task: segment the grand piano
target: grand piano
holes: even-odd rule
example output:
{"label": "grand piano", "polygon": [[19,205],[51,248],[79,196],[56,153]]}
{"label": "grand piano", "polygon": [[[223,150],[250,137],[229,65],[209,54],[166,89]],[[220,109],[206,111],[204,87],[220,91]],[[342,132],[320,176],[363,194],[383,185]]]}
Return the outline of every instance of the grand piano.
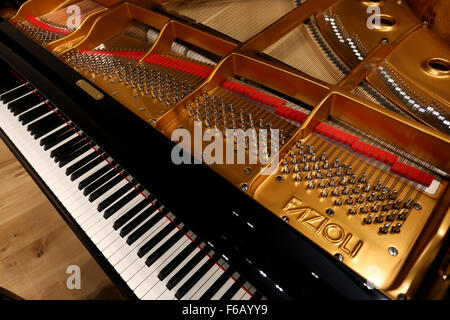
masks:
{"label": "grand piano", "polygon": [[[0,22],[0,65],[3,78],[0,87],[0,135],[102,268],[127,298],[150,300],[250,300],[273,299],[443,299],[448,289],[448,229],[450,222],[450,114],[450,51],[447,43],[421,22],[403,1],[355,1],[351,0],[293,1],[281,0],[209,1],[28,0],[10,20]],[[226,156],[238,161],[221,161],[219,150],[230,151]],[[241,139],[234,132],[250,132]]]}

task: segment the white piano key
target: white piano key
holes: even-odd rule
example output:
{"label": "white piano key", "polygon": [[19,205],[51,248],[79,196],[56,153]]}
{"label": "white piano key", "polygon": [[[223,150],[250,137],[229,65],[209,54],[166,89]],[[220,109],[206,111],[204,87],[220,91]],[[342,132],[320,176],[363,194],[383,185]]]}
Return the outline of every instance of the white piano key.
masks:
{"label": "white piano key", "polygon": [[156,283],[160,281],[157,277],[162,268],[180,252],[190,244],[191,242],[187,237],[183,237],[174,245],[163,255],[149,267],[147,266],[143,267],[140,272],[135,274],[127,283],[134,291],[136,295],[141,299]]}
{"label": "white piano key", "polygon": [[192,287],[182,298],[182,300],[191,300],[194,295],[199,291],[212,277],[212,279],[216,279],[219,277],[213,277],[216,273],[221,274],[223,274],[223,272],[219,265],[215,264],[203,275],[203,277],[198,280]]}
{"label": "white piano key", "polygon": [[219,300],[226,292],[235,282],[235,280],[230,277],[220,289],[215,293],[211,299],[212,300]]}
{"label": "white piano key", "polygon": [[198,263],[180,280],[176,286],[175,286],[170,290],[166,288],[166,290],[156,299],[159,300],[170,300],[174,298],[175,294],[178,290],[184,283],[188,279],[205,263],[210,259],[207,255],[206,257],[206,251],[205,253],[205,257],[202,258],[199,263]]}
{"label": "white piano key", "polygon": [[216,265],[212,268],[215,272],[194,292],[193,287],[192,292],[190,299],[193,300],[198,300],[216,281],[216,280],[220,278],[224,272],[221,268],[216,268]]}
{"label": "white piano key", "polygon": [[235,294],[231,299],[232,300],[241,300],[241,298],[248,292],[241,287]]}
{"label": "white piano key", "polygon": [[121,264],[117,267],[119,273],[128,265],[122,261],[128,257],[137,258],[137,254],[135,255],[137,252],[136,248],[152,234],[158,230],[162,225],[167,223],[168,221],[163,218],[148,230],[136,241],[131,245],[127,245],[125,237],[123,240],[124,245],[118,250],[108,259],[113,266],[120,263]]}
{"label": "white piano key", "polygon": [[[173,230],[165,237],[153,248],[143,256],[139,258],[140,262],[141,263],[136,263],[127,267],[121,274],[124,280],[128,282],[132,277],[142,269],[146,267],[148,268],[145,264],[145,262],[148,256],[154,252],[160,245],[166,241],[178,231],[178,229],[176,228]],[[144,244],[152,239],[152,237],[149,237],[143,244],[144,246]],[[169,225],[170,223],[166,224]],[[137,252],[136,255],[137,257]]]}

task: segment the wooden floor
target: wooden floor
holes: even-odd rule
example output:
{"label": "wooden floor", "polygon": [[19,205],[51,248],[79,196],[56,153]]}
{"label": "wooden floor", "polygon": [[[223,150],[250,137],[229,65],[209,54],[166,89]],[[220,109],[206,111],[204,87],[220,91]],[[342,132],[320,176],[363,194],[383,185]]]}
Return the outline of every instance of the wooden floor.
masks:
{"label": "wooden floor", "polygon": [[[122,299],[121,295],[74,234],[6,146],[0,141],[0,286],[26,299]],[[69,290],[66,286],[66,281],[69,276],[66,272],[68,265],[78,265],[81,269],[81,290]]]}

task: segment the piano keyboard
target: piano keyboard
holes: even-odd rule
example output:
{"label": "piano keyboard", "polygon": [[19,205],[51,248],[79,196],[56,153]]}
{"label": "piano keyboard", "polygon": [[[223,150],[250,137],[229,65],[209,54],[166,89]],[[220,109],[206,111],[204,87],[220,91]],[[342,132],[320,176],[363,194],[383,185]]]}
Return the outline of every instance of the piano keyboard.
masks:
{"label": "piano keyboard", "polygon": [[10,78],[0,84],[0,127],[26,159],[52,192],[139,299],[164,300],[186,299],[239,300],[260,299],[264,297],[230,266],[224,257],[214,251],[210,244],[201,240],[145,189],[141,186],[93,141],[73,123],[64,117],[52,103],[44,99],[38,91],[12,71],[6,76]]}

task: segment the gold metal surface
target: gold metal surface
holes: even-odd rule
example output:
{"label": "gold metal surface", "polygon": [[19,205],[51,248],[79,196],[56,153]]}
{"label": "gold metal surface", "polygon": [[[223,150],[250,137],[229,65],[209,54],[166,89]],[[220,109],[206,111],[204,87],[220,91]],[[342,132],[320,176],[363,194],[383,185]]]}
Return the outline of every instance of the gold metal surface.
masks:
{"label": "gold metal surface", "polygon": [[[449,68],[450,54],[450,47],[430,31],[426,29],[422,28],[407,36],[386,59],[386,63],[391,67],[403,78],[405,82],[418,96],[427,101],[436,101],[450,113],[450,72],[431,68],[428,62],[432,61],[439,62],[440,59],[444,69]],[[367,79],[377,88],[388,96],[391,96],[386,89],[381,86],[377,86],[377,74],[373,73]]]}
{"label": "gold metal surface", "polygon": [[[394,42],[400,38],[405,34],[419,27],[421,23],[405,3],[398,4],[396,0],[387,0],[375,3],[369,3],[361,1],[355,1],[341,0],[336,3],[324,12],[337,19],[336,24],[343,36],[353,38],[359,48],[363,53],[367,53],[371,51],[380,43],[382,39],[387,39],[390,43]],[[352,67],[359,63],[351,49],[345,42],[341,43],[337,38],[329,24],[322,15],[316,15],[319,27],[328,42],[348,65]],[[370,29],[366,26],[370,15],[366,12],[369,5],[379,6],[382,15],[390,16],[389,20],[395,21],[395,25]],[[382,25],[384,20],[381,20]]]}
{"label": "gold metal surface", "polygon": [[[424,194],[417,199],[422,206],[422,210],[411,210],[405,222],[398,220],[391,223],[386,220],[380,223],[374,222],[376,217],[380,215],[381,210],[376,213],[370,212],[373,216],[373,222],[365,225],[362,220],[369,214],[361,214],[360,209],[366,203],[373,207],[379,202],[381,207],[387,201],[364,202],[360,204],[353,201],[352,205],[345,205],[345,199],[349,198],[341,194],[343,205],[339,206],[334,205],[333,201],[338,198],[330,196],[333,189],[329,187],[330,178],[324,181],[325,189],[329,195],[325,197],[321,197],[324,188],[317,187],[321,180],[314,179],[309,182],[307,178],[308,172],[301,172],[302,182],[296,182],[293,165],[289,166],[291,173],[287,174],[281,173],[282,164],[280,163],[279,180],[274,176],[270,176],[260,185],[254,188],[254,198],[278,216],[289,218],[289,224],[315,242],[331,254],[343,254],[343,263],[358,273],[381,290],[388,290],[395,287],[396,282],[407,269],[407,263],[416,240],[420,235],[431,218],[436,202],[446,187],[446,182],[441,186],[435,197]],[[343,149],[339,151],[331,144],[313,134],[303,141],[304,145],[314,145],[318,155],[323,151],[332,156],[338,155],[342,162],[355,166],[360,165],[360,170],[355,172],[357,176],[361,176],[362,169],[370,174],[373,179],[367,179],[374,185],[375,176],[379,180],[387,182],[387,186],[395,185],[401,190],[403,185],[395,178],[353,155]],[[387,222],[390,229],[395,223],[402,222],[400,233],[379,234],[379,228]],[[399,199],[407,198],[408,192],[412,198],[421,190],[407,185],[399,195]],[[397,256],[389,255],[389,247],[395,247],[398,251]],[[349,210],[356,203],[356,214],[349,214]],[[316,186],[311,191],[307,186],[311,182]],[[385,216],[395,211],[402,210],[391,210],[384,212]],[[331,208],[333,214],[327,214]],[[335,184],[339,186],[337,178]],[[441,219],[446,216],[442,214]]]}
{"label": "gold metal surface", "polygon": [[81,80],[76,81],[76,85],[80,87],[82,89],[93,98],[96,100],[101,100],[104,96],[101,92],[94,88],[94,87],[84,80],[81,79]]}

